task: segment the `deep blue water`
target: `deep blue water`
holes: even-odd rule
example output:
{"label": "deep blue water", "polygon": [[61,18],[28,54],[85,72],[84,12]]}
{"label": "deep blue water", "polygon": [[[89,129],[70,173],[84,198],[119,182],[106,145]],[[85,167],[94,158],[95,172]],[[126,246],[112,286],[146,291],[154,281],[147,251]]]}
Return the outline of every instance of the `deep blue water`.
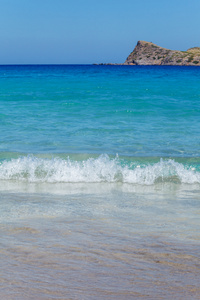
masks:
{"label": "deep blue water", "polygon": [[0,77],[1,93],[0,97],[1,127],[1,151],[28,153],[101,153],[135,156],[153,156],[166,157],[170,156],[199,157],[200,115],[200,67],[164,67],[150,66],[146,67],[114,66],[61,66],[0,66]]}

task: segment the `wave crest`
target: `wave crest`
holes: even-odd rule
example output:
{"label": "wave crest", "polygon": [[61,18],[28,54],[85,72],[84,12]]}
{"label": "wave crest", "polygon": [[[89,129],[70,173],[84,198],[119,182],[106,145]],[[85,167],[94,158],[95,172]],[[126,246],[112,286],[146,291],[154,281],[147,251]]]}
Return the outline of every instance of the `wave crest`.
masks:
{"label": "wave crest", "polygon": [[157,182],[164,182],[168,181],[184,183],[200,183],[200,173],[191,167],[187,167],[182,164],[170,159],[168,160],[161,160],[157,163],[152,164],[140,165],[135,162],[134,163],[126,164],[117,157],[113,159],[106,155],[102,155],[97,158],[92,158],[82,161],[75,161],[68,158],[65,160],[60,158],[48,159],[39,158],[32,156],[19,158],[1,162],[0,167],[0,180],[15,180],[31,182],[44,182],[55,183],[60,182],[73,183],[86,182],[90,183],[99,182],[116,182],[151,185]]}

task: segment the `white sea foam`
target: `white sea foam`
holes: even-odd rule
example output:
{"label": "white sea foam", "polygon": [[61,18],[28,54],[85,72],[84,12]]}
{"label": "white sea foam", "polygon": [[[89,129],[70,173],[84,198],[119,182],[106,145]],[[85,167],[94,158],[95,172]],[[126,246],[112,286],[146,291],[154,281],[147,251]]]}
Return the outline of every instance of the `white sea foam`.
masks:
{"label": "white sea foam", "polygon": [[32,156],[4,161],[0,164],[0,180],[13,180],[31,182],[40,182],[57,183],[61,182],[72,183],[86,182],[90,183],[99,182],[116,182],[151,185],[157,182],[173,181],[183,183],[200,183],[200,173],[193,168],[184,166],[184,165],[173,160],[160,160],[159,162],[152,164],[141,165],[133,163],[131,164],[122,164],[118,157],[111,159],[106,155],[102,155],[97,158],[92,158],[82,161],[76,161],[68,159],[65,160],[60,158],[48,159],[39,158]]}

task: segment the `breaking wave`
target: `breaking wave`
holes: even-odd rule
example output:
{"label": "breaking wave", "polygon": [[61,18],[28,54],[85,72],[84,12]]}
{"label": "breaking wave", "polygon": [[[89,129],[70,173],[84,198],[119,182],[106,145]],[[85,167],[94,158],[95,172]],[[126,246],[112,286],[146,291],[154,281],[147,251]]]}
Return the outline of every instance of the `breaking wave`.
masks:
{"label": "breaking wave", "polygon": [[106,155],[102,155],[97,158],[89,158],[83,161],[76,161],[69,158],[65,159],[57,158],[47,159],[31,156],[2,161],[0,165],[0,180],[13,180],[31,182],[38,182],[59,183],[63,182],[70,183],[88,182],[86,183],[105,182],[117,182],[135,184],[140,184],[151,185],[157,182],[170,182],[186,183],[190,184],[195,183],[200,183],[200,173],[194,167],[185,165],[181,163],[176,162],[172,159],[164,160],[161,159],[159,162],[152,164],[138,164],[137,162],[127,163],[117,157],[112,159]]}

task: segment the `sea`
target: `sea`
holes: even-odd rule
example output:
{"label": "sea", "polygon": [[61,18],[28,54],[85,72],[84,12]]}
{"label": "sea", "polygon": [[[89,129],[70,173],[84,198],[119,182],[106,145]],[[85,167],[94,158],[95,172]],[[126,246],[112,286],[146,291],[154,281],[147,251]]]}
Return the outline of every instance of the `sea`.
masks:
{"label": "sea", "polygon": [[0,65],[0,276],[0,299],[18,300],[25,299],[157,299],[200,299],[200,103],[200,67],[178,66],[73,65]]}

